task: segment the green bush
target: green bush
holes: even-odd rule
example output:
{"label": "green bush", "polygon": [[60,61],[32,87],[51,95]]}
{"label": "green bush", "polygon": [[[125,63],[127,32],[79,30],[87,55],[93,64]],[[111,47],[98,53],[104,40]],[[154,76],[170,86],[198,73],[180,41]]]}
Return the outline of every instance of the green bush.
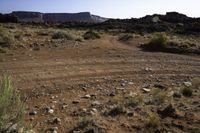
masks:
{"label": "green bush", "polygon": [[72,35],[68,33],[61,31],[56,31],[58,32],[54,32],[52,36],[52,39],[62,39],[73,40],[74,39]]}
{"label": "green bush", "polygon": [[91,39],[94,40],[95,39],[99,39],[100,37],[101,36],[97,33],[91,30],[89,31],[87,31],[83,36],[84,39],[87,40]]}
{"label": "green bush", "polygon": [[6,75],[6,76],[3,77],[1,81],[0,92],[0,132],[4,132],[5,131],[11,126],[14,124],[18,124],[18,125],[22,124],[24,116],[25,111],[24,104],[21,99],[20,94],[13,88],[12,84],[11,77]]}

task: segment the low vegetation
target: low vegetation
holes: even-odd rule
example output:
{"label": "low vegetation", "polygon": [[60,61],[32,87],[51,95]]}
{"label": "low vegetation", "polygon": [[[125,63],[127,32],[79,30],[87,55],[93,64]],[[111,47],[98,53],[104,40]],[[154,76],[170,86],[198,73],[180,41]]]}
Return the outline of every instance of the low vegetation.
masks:
{"label": "low vegetation", "polygon": [[157,113],[149,112],[146,120],[146,125],[149,129],[150,128],[154,130],[154,133],[158,127],[159,127],[161,123],[159,115]]}
{"label": "low vegetation", "polygon": [[192,88],[190,87],[184,87],[182,90],[182,94],[187,97],[191,97],[193,94]]}
{"label": "low vegetation", "polygon": [[100,39],[101,38],[99,34],[98,33],[91,30],[90,30],[86,32],[85,33],[83,36],[83,37],[85,40],[89,40]]}
{"label": "low vegetation", "polygon": [[133,39],[133,35],[129,34],[123,34],[119,36],[118,40],[121,41],[129,41]]}
{"label": "low vegetation", "polygon": [[150,50],[157,51],[165,49],[167,46],[167,37],[166,33],[162,32],[163,33],[154,33],[153,37],[151,39],[148,44],[143,45],[143,48]]}
{"label": "low vegetation", "polygon": [[125,109],[124,105],[119,105],[121,104],[117,105],[112,108],[106,112],[105,111],[104,115],[109,116],[115,117],[116,116],[121,115],[126,113],[126,109]]}
{"label": "low vegetation", "polygon": [[167,91],[157,88],[154,88],[152,91],[152,99],[154,103],[159,105],[160,104],[164,103],[166,100],[169,101],[169,99]]}
{"label": "low vegetation", "polygon": [[194,40],[188,41],[186,38],[185,40],[181,39],[169,39],[169,37],[165,32],[162,32],[158,33],[154,33],[152,37],[148,43],[141,45],[141,47],[143,50],[150,51],[156,51],[166,52],[177,53],[193,53],[200,54],[200,45]]}
{"label": "low vegetation", "polygon": [[62,31],[56,31],[58,32],[54,32],[52,35],[52,39],[62,39],[73,40],[74,39],[73,35],[70,34]]}
{"label": "low vegetation", "polygon": [[17,124],[19,125],[23,123],[24,114],[25,112],[24,103],[22,102],[20,94],[14,89],[12,84],[11,77],[6,75],[6,77],[5,75],[1,81],[0,92],[0,132],[4,132],[8,130],[12,125]]}
{"label": "low vegetation", "polygon": [[0,47],[10,47],[10,46],[14,41],[14,37],[10,32],[6,30],[1,27],[0,28]]}

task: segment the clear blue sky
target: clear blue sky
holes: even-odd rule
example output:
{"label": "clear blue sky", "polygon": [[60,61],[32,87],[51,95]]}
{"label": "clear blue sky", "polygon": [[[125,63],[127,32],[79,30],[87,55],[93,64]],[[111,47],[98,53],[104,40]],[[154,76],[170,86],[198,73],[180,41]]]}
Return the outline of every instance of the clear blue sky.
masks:
{"label": "clear blue sky", "polygon": [[200,17],[200,0],[0,0],[0,12],[4,13],[8,13],[12,11],[28,11],[51,12],[68,12],[70,13],[87,11],[91,12],[93,14],[111,18],[122,18],[141,17],[146,15],[150,15],[155,13],[164,14],[169,11],[177,11],[188,15],[189,16],[196,17]]}

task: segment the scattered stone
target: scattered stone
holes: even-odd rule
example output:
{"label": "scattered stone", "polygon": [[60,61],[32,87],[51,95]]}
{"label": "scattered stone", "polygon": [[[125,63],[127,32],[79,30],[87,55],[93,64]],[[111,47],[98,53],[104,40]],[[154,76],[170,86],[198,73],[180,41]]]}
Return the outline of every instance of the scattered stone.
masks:
{"label": "scattered stone", "polygon": [[47,111],[45,112],[51,114],[55,112],[54,111],[52,108],[48,107],[45,109]]}
{"label": "scattered stone", "polygon": [[146,66],[145,71],[151,71],[153,70],[149,67],[147,67]]}
{"label": "scattered stone", "polygon": [[151,90],[147,88],[142,88],[142,90],[146,93],[150,92]]}
{"label": "scattered stone", "polygon": [[36,133],[36,132],[32,130],[28,130],[28,131],[23,132],[25,133]]}
{"label": "scattered stone", "polygon": [[98,101],[94,101],[94,103],[93,101],[91,105],[94,106],[98,106],[102,104]]}
{"label": "scattered stone", "polygon": [[71,102],[74,104],[77,104],[81,102],[77,100],[75,100]]}
{"label": "scattered stone", "polygon": [[133,117],[134,116],[134,112],[130,112],[132,111],[128,112],[127,113],[128,118],[129,117]]}
{"label": "scattered stone", "polygon": [[73,133],[81,133],[81,131],[73,131]]}
{"label": "scattered stone", "polygon": [[133,85],[135,83],[131,82],[128,82],[128,85]]}
{"label": "scattered stone", "polygon": [[154,84],[154,85],[155,88],[164,89],[162,90],[167,89],[167,87],[161,84]]}
{"label": "scattered stone", "polygon": [[112,92],[108,95],[112,97],[115,96],[115,92]]}
{"label": "scattered stone", "polygon": [[53,132],[58,130],[58,127],[51,127],[53,128],[49,128],[49,132],[50,131],[53,133],[55,133]]}
{"label": "scattered stone", "polygon": [[91,98],[91,95],[88,94],[82,97],[83,98],[87,99]]}
{"label": "scattered stone", "polygon": [[125,88],[121,87],[117,87],[116,90],[125,90]]}
{"label": "scattered stone", "polygon": [[15,124],[10,127],[9,128],[7,132],[5,133],[13,133],[17,132],[17,126],[19,125]]}
{"label": "scattered stone", "polygon": [[173,97],[177,98],[181,98],[181,96],[182,96],[180,92],[175,91],[173,94]]}
{"label": "scattered stone", "polygon": [[37,111],[32,111],[28,113],[30,114],[28,115],[34,116],[32,115],[37,115]]}
{"label": "scattered stone", "polygon": [[192,84],[191,82],[190,82],[184,82],[184,85],[188,87],[193,85]]}
{"label": "scattered stone", "polygon": [[53,124],[61,124],[61,119],[57,117],[53,118]]}
{"label": "scattered stone", "polygon": [[69,106],[65,103],[63,103],[62,108],[63,109],[67,108]]}
{"label": "scattered stone", "polygon": [[125,83],[121,83],[121,86],[124,87],[127,85]]}
{"label": "scattered stone", "polygon": [[92,108],[90,113],[93,115],[97,114],[98,112],[96,108]]}

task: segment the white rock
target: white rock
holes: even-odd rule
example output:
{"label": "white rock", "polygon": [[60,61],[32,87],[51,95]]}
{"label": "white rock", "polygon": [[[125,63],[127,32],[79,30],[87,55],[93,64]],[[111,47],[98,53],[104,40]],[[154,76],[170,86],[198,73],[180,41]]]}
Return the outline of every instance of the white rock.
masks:
{"label": "white rock", "polygon": [[150,92],[152,90],[145,88],[143,88],[141,89],[145,92]]}
{"label": "white rock", "polygon": [[191,82],[190,82],[184,82],[184,85],[188,87],[193,85],[192,84]]}

